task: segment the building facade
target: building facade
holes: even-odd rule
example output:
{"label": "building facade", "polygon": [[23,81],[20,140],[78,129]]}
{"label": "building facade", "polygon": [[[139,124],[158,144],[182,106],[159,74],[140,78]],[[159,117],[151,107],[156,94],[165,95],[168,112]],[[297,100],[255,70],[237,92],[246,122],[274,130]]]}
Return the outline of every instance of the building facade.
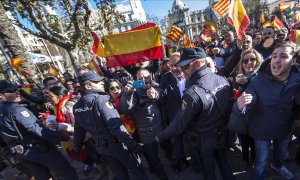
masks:
{"label": "building facade", "polygon": [[168,25],[169,27],[174,26],[176,26],[180,28],[187,34],[190,39],[194,41],[198,39],[200,32],[201,34],[202,26],[204,21],[203,10],[189,11],[189,9],[186,5],[182,0],[174,0],[172,7],[168,14]]}
{"label": "building facade", "polygon": [[147,22],[146,17],[146,15],[143,7],[142,6],[141,0],[126,0],[116,4],[116,9],[120,14],[124,16],[125,21],[121,23],[119,24],[121,25],[115,25],[114,28],[113,32],[117,33],[119,32],[123,32],[131,29]]}

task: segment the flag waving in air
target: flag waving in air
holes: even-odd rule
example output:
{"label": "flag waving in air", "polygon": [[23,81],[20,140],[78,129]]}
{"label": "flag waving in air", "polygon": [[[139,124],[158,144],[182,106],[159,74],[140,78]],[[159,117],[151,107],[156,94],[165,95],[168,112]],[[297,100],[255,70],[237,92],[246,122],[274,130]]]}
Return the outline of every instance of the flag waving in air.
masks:
{"label": "flag waving in air", "polygon": [[243,38],[250,23],[250,20],[243,5],[240,0],[232,0],[230,6],[229,13],[228,18],[229,16],[229,20],[235,28],[237,35],[238,39],[242,39]]}
{"label": "flag waving in air", "polygon": [[159,26],[154,26],[156,27],[151,27],[143,29],[105,36],[104,41],[107,63],[107,67],[125,66],[145,61],[152,60],[156,60],[160,58],[164,58],[164,53],[163,44],[161,40],[161,32]]}
{"label": "flag waving in air", "polygon": [[290,6],[291,3],[289,2],[285,2],[277,4],[279,5],[279,9],[281,13]]}
{"label": "flag waving in air", "polygon": [[95,32],[91,32],[92,38],[93,36],[94,44],[93,42],[92,50],[91,50],[94,55],[98,56],[105,57],[105,50],[102,43]]}
{"label": "flag waving in air", "polygon": [[261,12],[260,19],[259,19],[262,24],[265,22],[264,11],[263,9]]}
{"label": "flag waving in air", "polygon": [[277,30],[285,28],[284,24],[281,22],[279,18],[275,15],[274,19],[272,23],[273,27]]}
{"label": "flag waving in air", "polygon": [[170,33],[169,33],[165,36],[170,40],[175,43],[178,42],[178,41],[183,34],[183,31],[179,28],[175,26],[172,26],[171,29]]}
{"label": "flag waving in air", "polygon": [[290,31],[290,40],[298,45],[300,45],[300,30],[296,30],[294,29]]}
{"label": "flag waving in air", "polygon": [[231,0],[220,0],[219,2],[214,5],[212,9],[218,16],[222,18],[226,15],[227,15],[229,11],[230,1]]}

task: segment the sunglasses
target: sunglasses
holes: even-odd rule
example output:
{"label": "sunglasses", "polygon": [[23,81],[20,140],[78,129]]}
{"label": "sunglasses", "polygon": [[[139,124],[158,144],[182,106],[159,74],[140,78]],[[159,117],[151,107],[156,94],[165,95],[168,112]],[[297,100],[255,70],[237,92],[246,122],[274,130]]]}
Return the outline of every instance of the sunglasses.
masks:
{"label": "sunglasses", "polygon": [[243,63],[246,64],[248,64],[249,61],[253,63],[254,62],[258,59],[256,58],[251,58],[247,59],[243,59]]}
{"label": "sunglasses", "polygon": [[111,91],[120,90],[120,87],[118,86],[113,87],[115,86],[113,86],[108,89]]}

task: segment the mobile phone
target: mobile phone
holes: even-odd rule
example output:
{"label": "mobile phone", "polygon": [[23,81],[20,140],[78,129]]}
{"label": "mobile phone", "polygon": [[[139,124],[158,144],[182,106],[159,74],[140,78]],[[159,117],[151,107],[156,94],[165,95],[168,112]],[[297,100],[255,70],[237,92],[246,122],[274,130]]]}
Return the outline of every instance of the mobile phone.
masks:
{"label": "mobile phone", "polygon": [[138,81],[134,81],[132,86],[133,86],[134,89],[139,89],[145,86],[145,81],[143,80],[136,80]]}

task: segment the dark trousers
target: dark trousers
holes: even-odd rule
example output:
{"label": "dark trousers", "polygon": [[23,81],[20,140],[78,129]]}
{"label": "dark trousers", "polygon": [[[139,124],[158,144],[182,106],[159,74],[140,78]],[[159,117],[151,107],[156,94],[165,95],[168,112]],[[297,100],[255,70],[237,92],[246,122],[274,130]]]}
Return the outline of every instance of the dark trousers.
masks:
{"label": "dark trousers", "polygon": [[166,176],[166,174],[160,160],[158,153],[158,144],[156,143],[153,143],[149,144],[145,144],[143,147],[143,149],[144,155],[148,162],[150,166],[150,167],[154,172],[157,176]]}
{"label": "dark trousers", "polygon": [[120,145],[113,145],[115,146],[111,146],[110,150],[111,154],[110,156],[101,155],[104,160],[103,164],[109,172],[110,176],[114,180],[144,180],[148,179],[142,167],[138,161],[136,155],[126,150]]}
{"label": "dark trousers", "polygon": [[255,159],[255,147],[253,138],[251,137],[247,134],[239,134],[239,138],[241,143],[243,159],[244,160],[248,163],[250,163],[249,158],[249,147],[251,150],[251,163],[253,163]]}
{"label": "dark trousers", "polygon": [[64,156],[54,147],[50,145],[47,145],[47,148],[41,148],[37,146],[30,147],[23,153],[21,157],[30,172],[30,174],[34,176],[36,178],[34,179],[43,180],[47,180],[51,177],[50,172],[51,171],[54,173],[57,178],[64,180],[77,180],[78,178],[77,174],[75,170],[70,164]]}
{"label": "dark trousers", "polygon": [[235,178],[233,175],[231,167],[227,159],[226,155],[225,142],[225,138],[224,136],[220,137],[216,137],[212,135],[209,135],[196,142],[192,142],[192,148],[194,148],[194,151],[197,152],[201,162],[203,170],[203,178],[206,180],[217,180],[217,178],[215,174],[216,163],[218,167],[224,180],[234,180]]}

